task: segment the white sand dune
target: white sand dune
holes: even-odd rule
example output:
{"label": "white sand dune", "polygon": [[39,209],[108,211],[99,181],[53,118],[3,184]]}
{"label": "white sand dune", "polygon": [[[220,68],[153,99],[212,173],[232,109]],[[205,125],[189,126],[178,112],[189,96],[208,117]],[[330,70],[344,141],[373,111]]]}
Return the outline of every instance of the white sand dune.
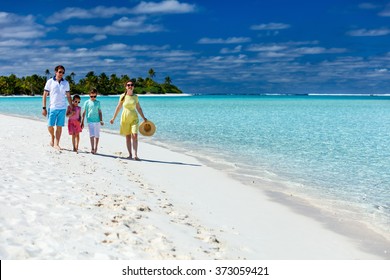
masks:
{"label": "white sand dune", "polygon": [[60,145],[65,149],[60,152],[49,146],[49,136],[44,122],[0,115],[0,151],[1,156],[0,177],[0,259],[9,259],[203,259],[386,259],[388,247],[377,251],[364,249],[359,241],[336,233],[317,220],[300,214],[283,205],[272,200],[260,190],[244,185],[221,172],[206,166],[194,158],[140,141],[139,154],[143,161],[139,162],[125,159],[127,155],[124,138],[118,135],[102,133],[98,155],[91,155],[87,130],[82,133],[79,155],[71,151],[71,140],[65,127]]}

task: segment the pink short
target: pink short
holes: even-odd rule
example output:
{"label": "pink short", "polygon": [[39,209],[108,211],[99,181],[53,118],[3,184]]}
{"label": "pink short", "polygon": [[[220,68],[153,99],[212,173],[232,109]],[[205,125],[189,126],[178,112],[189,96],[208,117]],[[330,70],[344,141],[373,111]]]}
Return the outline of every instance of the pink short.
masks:
{"label": "pink short", "polygon": [[74,135],[79,133],[82,132],[81,124],[78,120],[74,120],[70,119],[68,121],[68,129],[69,135]]}

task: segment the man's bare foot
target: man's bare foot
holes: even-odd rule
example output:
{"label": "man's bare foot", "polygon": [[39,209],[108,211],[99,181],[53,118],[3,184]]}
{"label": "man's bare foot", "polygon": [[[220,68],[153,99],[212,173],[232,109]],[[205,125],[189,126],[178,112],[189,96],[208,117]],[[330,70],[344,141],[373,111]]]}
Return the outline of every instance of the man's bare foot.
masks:
{"label": "man's bare foot", "polygon": [[94,154],[97,152],[93,149],[91,149],[91,153]]}
{"label": "man's bare foot", "polygon": [[131,153],[127,158],[128,159],[132,160],[133,158]]}
{"label": "man's bare foot", "polygon": [[49,143],[50,146],[53,147],[54,147],[54,141],[52,139]]}
{"label": "man's bare foot", "polygon": [[137,155],[136,157],[135,155],[134,160],[139,161],[141,161],[140,157],[139,159]]}

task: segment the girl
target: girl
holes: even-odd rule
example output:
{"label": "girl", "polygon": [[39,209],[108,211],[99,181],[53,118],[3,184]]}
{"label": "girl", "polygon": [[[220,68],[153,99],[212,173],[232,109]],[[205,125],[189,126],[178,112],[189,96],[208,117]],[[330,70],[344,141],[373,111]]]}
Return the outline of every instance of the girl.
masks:
{"label": "girl", "polygon": [[72,135],[72,139],[73,149],[76,153],[78,153],[79,141],[80,139],[79,134],[82,130],[80,120],[81,122],[81,107],[78,106],[81,100],[79,95],[74,95],[72,101],[72,105],[67,108],[66,116],[69,118],[68,121],[68,127],[69,135]]}

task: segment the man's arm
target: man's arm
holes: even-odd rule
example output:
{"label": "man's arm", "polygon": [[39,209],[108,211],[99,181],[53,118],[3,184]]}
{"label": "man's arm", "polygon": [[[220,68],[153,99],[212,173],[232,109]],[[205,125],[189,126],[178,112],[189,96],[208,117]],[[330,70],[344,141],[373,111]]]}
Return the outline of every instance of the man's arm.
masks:
{"label": "man's arm", "polygon": [[47,110],[46,105],[47,95],[50,93],[46,90],[44,90],[42,98],[42,115],[45,116],[47,115]]}
{"label": "man's arm", "polygon": [[69,106],[72,106],[72,102],[71,95],[69,91],[67,91],[66,94]]}

